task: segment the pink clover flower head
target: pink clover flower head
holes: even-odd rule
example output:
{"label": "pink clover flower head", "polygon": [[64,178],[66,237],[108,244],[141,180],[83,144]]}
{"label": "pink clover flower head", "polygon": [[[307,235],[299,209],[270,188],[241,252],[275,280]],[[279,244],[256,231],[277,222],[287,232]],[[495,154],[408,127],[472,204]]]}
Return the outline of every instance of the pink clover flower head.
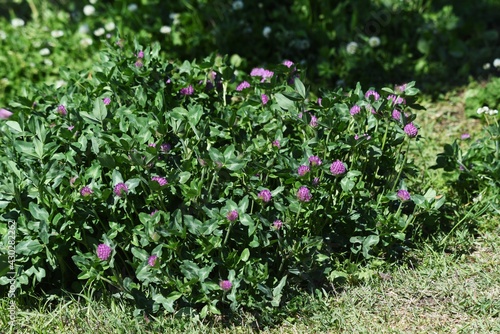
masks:
{"label": "pink clover flower head", "polygon": [[70,131],[72,131],[73,130],[75,126],[73,125],[71,125],[66,128]]}
{"label": "pink clover flower head", "polygon": [[406,84],[401,84],[403,85],[396,85],[395,90],[400,93],[404,92],[406,89]]}
{"label": "pink clover flower head", "polygon": [[361,110],[361,109],[358,105],[354,105],[350,110],[350,115],[352,115],[353,116],[358,114]]}
{"label": "pink clover flower head", "polygon": [[125,183],[121,182],[121,183],[116,184],[114,188],[114,192],[116,196],[121,197],[124,195],[126,195],[128,192],[128,187]]}
{"label": "pink clover flower head", "polygon": [[274,147],[280,148],[280,141],[276,139],[276,140],[273,141],[272,144]]}
{"label": "pink clover flower head", "polygon": [[282,64],[289,68],[292,68],[290,67],[294,65],[294,63],[292,61],[288,60],[284,60]]}
{"label": "pink clover flower head", "polygon": [[283,223],[281,220],[275,220],[273,223],[274,228],[278,230],[282,227]]}
{"label": "pink clover flower head", "polygon": [[268,202],[271,200],[272,196],[271,192],[267,189],[263,189],[265,190],[260,191],[258,195],[258,198],[262,200],[262,201],[267,203]]}
{"label": "pink clover flower head", "polygon": [[158,256],[156,255],[151,255],[148,259],[148,265],[152,267],[155,266],[156,262],[157,262]]}
{"label": "pink clover flower head", "polygon": [[151,216],[153,216],[160,211],[157,210],[155,210],[151,212],[150,215]]}
{"label": "pink clover flower head", "polygon": [[398,189],[397,196],[398,198],[403,201],[407,201],[410,200],[411,197],[409,192],[408,191],[404,189],[400,189],[399,191]]}
{"label": "pink clover flower head", "polygon": [[237,220],[239,216],[237,210],[233,210],[229,212],[226,216],[226,217],[229,221],[233,221]]}
{"label": "pink clover flower head", "polygon": [[220,281],[219,285],[221,289],[225,291],[229,291],[232,287],[232,283],[228,280],[223,280],[221,281]]}
{"label": "pink clover flower head", "polygon": [[265,94],[261,94],[261,100],[263,105],[266,105],[268,103],[269,99],[269,97]]}
{"label": "pink clover flower head", "polygon": [[303,115],[303,113],[301,112],[298,113],[298,118],[301,119],[302,119]]}
{"label": "pink clover flower head", "polygon": [[470,134],[469,133],[465,133],[461,135],[461,139],[464,140],[468,139],[470,138]]}
{"label": "pink clover flower head", "polygon": [[89,187],[88,186],[84,186],[80,191],[81,196],[84,197],[88,197],[93,194],[93,190]]}
{"label": "pink clover flower head", "polygon": [[137,58],[141,59],[144,58],[144,52],[141,50],[140,50],[137,55]]}
{"label": "pink clover flower head", "polygon": [[299,201],[304,202],[309,202],[312,198],[312,196],[309,189],[305,186],[301,186],[298,191],[297,193],[297,197]]}
{"label": "pink clover flower head", "polygon": [[106,97],[103,99],[103,103],[106,105],[109,105],[111,101],[112,100],[108,97]]}
{"label": "pink clover flower head", "polygon": [[376,91],[372,90],[368,90],[365,94],[365,98],[368,99],[369,99],[370,96],[373,96],[375,101],[379,100],[380,96]]}
{"label": "pink clover flower head", "polygon": [[103,260],[107,260],[110,256],[112,251],[111,247],[106,244],[102,243],[103,244],[99,244],[97,248],[97,255],[99,259]]}
{"label": "pink clover flower head", "polygon": [[253,68],[250,74],[253,78],[255,76],[260,77],[263,79],[271,78],[274,74],[274,72],[268,70],[263,68]]}
{"label": "pink clover flower head", "polygon": [[387,99],[392,102],[393,105],[401,104],[405,104],[406,103],[405,99],[399,96],[397,96],[393,94],[392,94],[388,96]]}
{"label": "pink clover flower head", "polygon": [[155,148],[156,147],[156,143],[149,143],[148,146],[151,147]]}
{"label": "pink clover flower head", "polygon": [[392,118],[398,121],[402,120],[401,119],[401,112],[396,109],[394,109],[392,113]]}
{"label": "pink clover flower head", "polygon": [[138,68],[144,67],[143,66],[143,62],[141,60],[137,60],[134,65]]}
{"label": "pink clover flower head", "polygon": [[152,176],[152,181],[156,181],[160,186],[165,186],[168,182],[164,177],[154,176],[153,178]]}
{"label": "pink clover flower head", "polygon": [[305,165],[302,165],[298,167],[298,172],[299,176],[303,176],[309,172],[310,170],[310,168],[309,167]]}
{"label": "pink clover flower head", "polygon": [[309,158],[309,162],[311,165],[312,166],[318,166],[322,164],[322,163],[321,159],[317,156],[310,156]]}
{"label": "pink clover flower head", "polygon": [[316,127],[318,124],[318,120],[316,116],[312,115],[311,114],[311,119],[309,125],[312,127]]}
{"label": "pink clover flower head", "polygon": [[345,173],[346,172],[346,168],[343,162],[339,160],[337,160],[333,162],[330,167],[330,172],[335,176],[341,175]]}
{"label": "pink clover flower head", "polygon": [[0,119],[6,119],[10,118],[13,114],[13,113],[6,109],[0,108]]}
{"label": "pink clover flower head", "polygon": [[236,91],[242,91],[247,88],[250,88],[250,84],[246,81],[244,81],[238,85],[236,89]]}
{"label": "pink clover flower head", "polygon": [[418,133],[418,129],[417,128],[413,123],[408,123],[404,128],[404,132],[411,138],[416,137]]}
{"label": "pink clover flower head", "polygon": [[321,106],[322,106],[322,98],[318,98],[317,101],[318,105]]}
{"label": "pink clover flower head", "polygon": [[66,116],[67,114],[67,110],[64,105],[60,104],[57,108],[58,113],[62,116]]}
{"label": "pink clover flower head", "polygon": [[181,95],[189,96],[193,94],[194,93],[194,89],[192,85],[188,85],[190,86],[181,89],[180,92]]}

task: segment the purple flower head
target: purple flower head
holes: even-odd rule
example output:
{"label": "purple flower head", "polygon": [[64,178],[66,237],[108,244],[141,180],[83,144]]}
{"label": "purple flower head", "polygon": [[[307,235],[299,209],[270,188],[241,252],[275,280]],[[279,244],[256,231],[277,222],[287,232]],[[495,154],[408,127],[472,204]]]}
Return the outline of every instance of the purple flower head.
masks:
{"label": "purple flower head", "polygon": [[143,66],[143,62],[141,60],[137,60],[134,65],[138,68],[144,67]]}
{"label": "purple flower head", "polygon": [[160,186],[164,186],[168,183],[166,179],[164,177],[154,176],[153,178],[152,176],[152,181],[156,181]]}
{"label": "purple flower head", "polygon": [[283,223],[281,220],[275,220],[273,223],[274,228],[278,230],[279,229],[282,227]]}
{"label": "purple flower head", "polygon": [[350,114],[353,116],[359,113],[361,109],[358,105],[354,105],[350,110]]}
{"label": "purple flower head", "polygon": [[304,202],[308,202],[311,200],[312,196],[309,189],[305,186],[301,186],[298,191],[297,193],[297,197],[299,201]]}
{"label": "purple flower head", "polygon": [[62,116],[66,116],[67,114],[67,110],[64,105],[60,104],[62,105],[59,105],[57,109],[58,113]]}
{"label": "purple flower head", "polygon": [[229,291],[232,287],[232,283],[228,280],[223,280],[221,281],[220,281],[219,285],[221,289],[225,291]]}
{"label": "purple flower head", "polygon": [[401,84],[403,85],[396,85],[395,90],[400,93],[404,92],[406,89],[406,84]]}
{"label": "purple flower head", "polygon": [[272,197],[271,192],[267,189],[263,189],[265,190],[260,191],[258,195],[258,198],[265,202],[269,202],[270,201]]}
{"label": "purple flower head", "polygon": [[393,105],[401,104],[405,104],[406,103],[405,99],[399,96],[397,96],[392,94],[388,96],[387,99],[392,102]]}
{"label": "purple flower head", "polygon": [[267,70],[263,68],[253,68],[250,74],[252,76],[256,76],[261,77],[263,81],[268,78],[271,78],[274,74],[274,72]]}
{"label": "purple flower head", "polygon": [[301,119],[302,119],[303,115],[303,113],[301,112],[298,113],[298,118]]}
{"label": "purple flower head", "polygon": [[157,210],[155,210],[151,212],[150,215],[151,216],[153,216],[160,211]]}
{"label": "purple flower head", "polygon": [[106,105],[109,105],[111,101],[112,100],[108,97],[106,97],[103,99],[103,103]]}
{"label": "purple flower head", "polygon": [[301,165],[300,167],[299,165],[298,172],[299,176],[303,176],[309,172],[310,170],[310,168],[309,167],[305,165]]}
{"label": "purple flower head", "polygon": [[155,148],[156,147],[156,143],[149,143],[148,146],[151,147]]}
{"label": "purple flower head", "polygon": [[465,133],[461,135],[461,139],[464,140],[468,139],[470,138],[470,134],[469,133]]}
{"label": "purple flower head", "polygon": [[315,186],[319,185],[320,180],[319,177],[315,177],[312,182],[313,185]]}
{"label": "purple flower head", "polygon": [[126,195],[128,192],[128,188],[126,184],[122,182],[117,184],[116,184],[114,188],[114,192],[116,196],[121,197],[124,195]]}
{"label": "purple flower head", "polygon": [[266,105],[268,103],[269,99],[269,97],[265,94],[261,94],[261,100],[263,105]]}
{"label": "purple flower head", "polygon": [[376,91],[372,90],[368,90],[365,94],[365,98],[368,99],[369,99],[370,96],[373,96],[375,101],[379,100],[380,96]]}
{"label": "purple flower head", "polygon": [[401,112],[396,109],[394,109],[392,113],[392,118],[398,121],[402,120],[401,119]]}
{"label": "purple flower head", "polygon": [[233,210],[229,212],[226,216],[226,218],[230,221],[234,221],[239,218],[237,217],[239,216],[237,210]]}
{"label": "purple flower head", "polygon": [[103,260],[107,260],[110,256],[112,251],[111,247],[106,244],[99,244],[97,248],[97,255],[99,259]]}
{"label": "purple flower head", "polygon": [[7,119],[11,116],[12,116],[13,113],[6,109],[0,108],[0,119]]}
{"label": "purple flower head", "polygon": [[80,191],[81,196],[84,197],[89,197],[92,193],[93,195],[93,190],[89,187],[88,186],[84,186]]}
{"label": "purple flower head", "polygon": [[160,147],[161,151],[165,153],[169,151],[170,151],[171,147],[172,146],[168,143],[163,143]]}
{"label": "purple flower head", "polygon": [[339,160],[337,160],[333,162],[330,167],[330,172],[335,176],[344,174],[346,172],[346,168],[343,162]]}
{"label": "purple flower head", "polygon": [[151,255],[148,259],[148,265],[152,267],[155,266],[156,263],[158,258],[157,255]]}
{"label": "purple flower head", "polygon": [[238,85],[236,89],[237,91],[241,91],[247,88],[250,88],[250,84],[246,81],[244,81]]}
{"label": "purple flower head", "polygon": [[193,94],[194,93],[194,89],[192,85],[188,85],[190,86],[183,88],[180,90],[180,94],[183,95],[188,96]]}
{"label": "purple flower head", "polygon": [[280,148],[280,141],[276,139],[276,140],[273,141],[272,144],[274,147]]}
{"label": "purple flower head", "polygon": [[411,138],[416,137],[418,133],[418,130],[413,123],[408,123],[404,128],[404,132]]}
{"label": "purple flower head", "polygon": [[140,50],[137,55],[137,58],[141,59],[144,58],[144,52],[141,50]]}
{"label": "purple flower head", "polygon": [[407,190],[401,189],[399,191],[398,189],[397,196],[398,198],[403,201],[407,201],[410,200],[411,197],[409,192]]}
{"label": "purple flower head", "polygon": [[321,106],[322,106],[322,98],[318,98],[317,101],[318,105]]}
{"label": "purple flower head", "polygon": [[309,158],[309,162],[311,165],[312,166],[318,166],[322,164],[322,163],[321,159],[317,156],[310,156]]}
{"label": "purple flower head", "polygon": [[74,125],[71,125],[66,128],[70,131],[72,131],[74,129]]}
{"label": "purple flower head", "polygon": [[289,68],[291,68],[292,65],[293,67],[294,63],[292,61],[288,60],[284,60],[283,62],[283,66],[284,65]]}
{"label": "purple flower head", "polygon": [[316,127],[318,125],[317,118],[316,116],[312,115],[311,114],[311,119],[309,125],[312,127]]}

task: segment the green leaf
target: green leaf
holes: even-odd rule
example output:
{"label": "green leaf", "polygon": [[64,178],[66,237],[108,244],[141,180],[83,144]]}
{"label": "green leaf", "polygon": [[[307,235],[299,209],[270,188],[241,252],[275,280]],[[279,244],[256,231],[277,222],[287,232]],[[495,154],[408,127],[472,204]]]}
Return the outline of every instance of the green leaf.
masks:
{"label": "green leaf", "polygon": [[179,173],[178,178],[179,176],[179,184],[183,184],[187,182],[191,176],[191,173],[186,171],[182,171],[184,172]]}
{"label": "green leaf", "polygon": [[242,252],[240,256],[240,261],[246,262],[249,258],[250,254],[250,252],[248,248],[245,248]]}
{"label": "green leaf", "polygon": [[32,215],[36,220],[40,221],[47,222],[49,217],[49,214],[46,209],[38,207],[40,206],[34,202],[30,202],[29,206],[29,210]]}
{"label": "green leaf", "polygon": [[162,304],[166,311],[173,313],[175,312],[173,305],[177,299],[178,299],[183,295],[179,292],[175,291],[173,292],[172,292],[166,297],[160,294],[157,294],[153,296],[153,300],[158,303]]}
{"label": "green leaf", "polygon": [[21,133],[22,131],[22,130],[18,122],[14,121],[7,121],[6,124],[13,132],[17,133]]}
{"label": "green leaf", "polygon": [[36,240],[29,240],[27,241],[23,241],[19,242],[16,246],[16,253],[21,255],[30,256],[38,253],[43,249],[43,245],[38,242],[40,241]]}
{"label": "green leaf", "polygon": [[221,152],[217,149],[213,147],[212,146],[209,150],[209,155],[213,162],[219,162],[223,163],[225,161],[224,158],[224,157]]}
{"label": "green leaf", "polygon": [[101,122],[107,117],[107,110],[106,106],[101,98],[97,98],[94,102],[92,113],[93,116],[95,120],[97,120]]}
{"label": "green leaf", "polygon": [[294,102],[280,93],[278,93],[274,95],[278,104],[281,108],[286,110],[293,109],[295,106]]}
{"label": "green leaf", "polygon": [[273,289],[273,298],[271,302],[271,305],[275,307],[278,307],[280,303],[282,295],[282,290],[286,284],[287,276],[285,275],[280,281],[278,285]]}
{"label": "green leaf", "polygon": [[373,256],[369,254],[369,252],[373,246],[379,243],[379,239],[380,240],[378,235],[371,235],[367,237],[366,237],[363,242],[363,251],[362,249],[363,255],[366,259],[371,257]]}
{"label": "green leaf", "polygon": [[295,88],[302,98],[306,99],[306,90],[304,85],[299,78],[295,78],[294,82],[295,84]]}

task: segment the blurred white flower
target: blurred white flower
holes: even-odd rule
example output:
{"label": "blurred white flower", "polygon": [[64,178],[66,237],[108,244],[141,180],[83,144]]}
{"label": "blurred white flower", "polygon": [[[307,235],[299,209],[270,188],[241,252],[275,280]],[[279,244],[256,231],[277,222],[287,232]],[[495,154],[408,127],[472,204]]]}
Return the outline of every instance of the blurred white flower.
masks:
{"label": "blurred white flower", "polygon": [[380,43],[380,38],[375,36],[373,36],[369,38],[368,43],[371,47],[375,47],[379,46],[381,42]]}
{"label": "blurred white flower", "polygon": [[5,40],[7,36],[7,34],[2,30],[0,30],[0,38],[1,40]]}
{"label": "blurred white flower", "polygon": [[476,112],[478,113],[476,114],[488,113],[489,109],[487,106],[483,106],[483,107],[478,108]]}
{"label": "blurred white flower", "polygon": [[239,0],[237,0],[233,2],[232,6],[233,10],[239,10],[243,9],[244,5],[243,1]]}
{"label": "blurred white flower", "polygon": [[490,63],[486,63],[483,65],[483,69],[486,70],[490,69]]}
{"label": "blurred white flower", "polygon": [[93,4],[97,3],[97,0],[89,0],[90,3]]}
{"label": "blurred white flower", "polygon": [[269,26],[265,26],[262,32],[262,33],[265,38],[268,38],[272,30]]}
{"label": "blurred white flower", "polygon": [[500,58],[496,58],[493,62],[493,66],[496,68],[500,68]]}
{"label": "blurred white flower", "polygon": [[39,51],[40,55],[45,56],[49,55],[50,54],[50,50],[48,48],[44,48]]}
{"label": "blurred white flower", "polygon": [[23,19],[17,18],[15,18],[11,20],[11,23],[14,28],[20,27],[25,25],[25,21]]}
{"label": "blurred white flower", "polygon": [[137,10],[138,9],[138,5],[134,3],[131,4],[127,6],[129,7],[127,7],[130,12],[133,12]]}
{"label": "blurred white flower", "polygon": [[105,24],[105,28],[107,31],[111,31],[115,29],[116,27],[115,23],[113,22],[109,22]]}
{"label": "blurred white flower", "polygon": [[55,38],[58,38],[63,36],[64,34],[65,33],[61,30],[54,30],[52,31],[51,32],[51,36]]}
{"label": "blurred white flower", "polygon": [[44,59],[43,62],[46,66],[52,66],[53,64],[52,60],[48,59]]}
{"label": "blurred white flower", "polygon": [[94,31],[94,35],[98,37],[104,35],[105,31],[105,29],[101,27],[102,28],[99,28]]}
{"label": "blurred white flower", "polygon": [[65,85],[66,85],[66,81],[62,80],[57,80],[55,83],[55,87],[56,89],[61,87]]}
{"label": "blurred white flower", "polygon": [[94,14],[95,12],[95,8],[91,5],[86,5],[85,7],[84,5],[83,11],[86,16],[90,16]]}
{"label": "blurred white flower", "polygon": [[355,54],[357,50],[358,46],[359,45],[355,42],[351,42],[347,44],[346,49],[349,54]]}
{"label": "blurred white flower", "polygon": [[79,27],[78,32],[82,34],[86,34],[89,33],[90,29],[88,24],[83,24]]}
{"label": "blurred white flower", "polygon": [[179,20],[180,14],[178,13],[171,13],[169,16],[170,20],[171,19],[173,23],[173,25],[175,25],[179,24],[180,21]]}
{"label": "blurred white flower", "polygon": [[488,112],[489,115],[493,115],[498,114],[498,110],[495,109],[495,110],[490,109]]}
{"label": "blurred white flower", "polygon": [[170,34],[172,29],[171,28],[170,26],[163,26],[160,28],[160,32],[163,34]]}
{"label": "blurred white flower", "polygon": [[88,37],[85,37],[80,40],[80,45],[84,47],[87,47],[93,44],[93,40],[92,39]]}

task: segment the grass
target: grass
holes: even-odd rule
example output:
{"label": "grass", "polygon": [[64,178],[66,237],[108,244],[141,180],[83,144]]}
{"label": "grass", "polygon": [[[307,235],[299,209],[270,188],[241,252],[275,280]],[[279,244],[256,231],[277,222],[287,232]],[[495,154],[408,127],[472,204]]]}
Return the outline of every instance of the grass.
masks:
{"label": "grass", "polygon": [[[302,310],[284,317],[283,322],[275,328],[260,328],[251,314],[244,314],[237,324],[228,325],[217,319],[211,323],[194,318],[177,318],[167,315],[146,319],[132,317],[132,310],[118,303],[107,303],[90,300],[83,296],[61,299],[56,302],[47,301],[30,310],[19,310],[16,316],[16,328],[18,333],[47,333],[47,327],[51,332],[72,333],[173,333],[255,333],[260,331],[264,333],[482,333],[500,332],[500,258],[500,225],[497,218],[475,238],[467,231],[455,233],[448,241],[448,245],[459,244],[469,245],[467,254],[438,250],[432,240],[410,254],[406,265],[398,267],[387,273],[380,273],[361,285],[345,287],[342,291],[331,293],[323,292],[321,296],[303,295],[286,307]],[[4,329],[8,320],[7,299],[2,299],[0,318]]]}

